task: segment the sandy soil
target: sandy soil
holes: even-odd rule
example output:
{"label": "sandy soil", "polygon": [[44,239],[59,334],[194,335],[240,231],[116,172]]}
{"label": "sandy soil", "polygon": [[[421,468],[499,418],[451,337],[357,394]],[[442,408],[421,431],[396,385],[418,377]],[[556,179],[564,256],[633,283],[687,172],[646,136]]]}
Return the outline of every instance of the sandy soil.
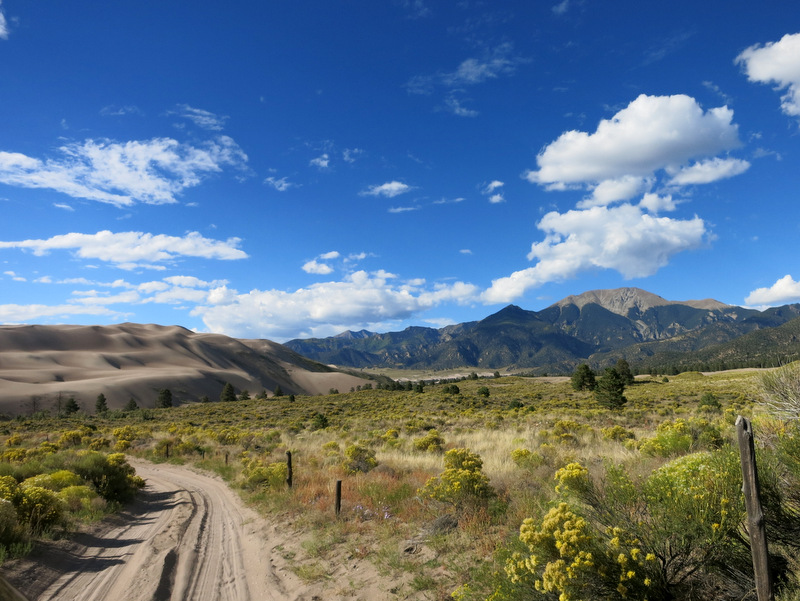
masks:
{"label": "sandy soil", "polygon": [[332,570],[359,584],[346,593],[336,590],[329,580],[309,584],[300,580],[290,569],[287,549],[300,550],[300,540],[296,533],[272,527],[244,504],[219,478],[180,466],[132,461],[139,475],[146,479],[147,486],[137,501],[120,514],[64,541],[42,543],[30,557],[4,566],[6,578],[32,601],[66,600],[85,601],[227,601],[309,601],[325,599],[373,599],[386,597],[370,563],[346,562]]}
{"label": "sandy soil", "polygon": [[142,407],[153,407],[160,388],[170,388],[175,403],[194,402],[204,395],[213,400],[218,399],[225,381],[233,384],[237,392],[247,389],[253,396],[264,390],[272,392],[279,386],[285,394],[327,394],[331,387],[345,391],[364,384],[365,380],[349,374],[329,371],[279,344],[265,340],[239,340],[220,335],[195,333],[180,327],[148,324],[120,324],[109,326],[0,326],[0,412],[29,414],[42,409],[50,409],[59,397],[64,400],[73,395],[86,412],[92,413],[97,394],[104,393],[110,409],[121,408],[132,398]]}

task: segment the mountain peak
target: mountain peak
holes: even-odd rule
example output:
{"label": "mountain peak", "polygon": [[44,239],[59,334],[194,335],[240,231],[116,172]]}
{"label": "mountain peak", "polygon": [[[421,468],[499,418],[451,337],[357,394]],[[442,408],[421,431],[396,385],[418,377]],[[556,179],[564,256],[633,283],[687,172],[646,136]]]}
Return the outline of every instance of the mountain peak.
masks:
{"label": "mountain peak", "polygon": [[594,290],[585,292],[579,295],[571,295],[554,304],[561,307],[572,304],[582,309],[587,304],[597,304],[610,311],[619,315],[626,316],[633,307],[643,312],[653,307],[666,305],[672,303],[659,296],[635,287],[622,288],[603,290]]}
{"label": "mountain peak", "polygon": [[572,304],[582,309],[585,305],[593,303],[599,305],[612,312],[622,316],[627,316],[630,310],[634,308],[642,312],[654,307],[675,304],[683,304],[697,309],[714,310],[722,309],[730,306],[712,299],[708,299],[697,301],[669,301],[660,296],[635,287],[623,287],[623,288],[587,291],[579,295],[571,295],[553,305],[561,307]]}

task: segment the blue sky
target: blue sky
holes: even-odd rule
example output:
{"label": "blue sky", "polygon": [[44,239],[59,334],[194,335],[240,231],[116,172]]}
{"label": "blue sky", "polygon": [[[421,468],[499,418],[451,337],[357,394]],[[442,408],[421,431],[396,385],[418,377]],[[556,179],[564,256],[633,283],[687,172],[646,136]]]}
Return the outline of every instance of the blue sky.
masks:
{"label": "blue sky", "polygon": [[587,290],[636,285],[671,300],[712,298],[731,304],[760,307],[800,301],[800,9],[789,2],[718,1],[657,3],[624,1],[498,2],[407,0],[145,3],[122,0],[107,3],[1,0],[0,22],[0,323],[158,323],[270,340],[332,335],[347,329],[396,330],[411,325],[439,326],[482,318],[511,303],[533,311]]}

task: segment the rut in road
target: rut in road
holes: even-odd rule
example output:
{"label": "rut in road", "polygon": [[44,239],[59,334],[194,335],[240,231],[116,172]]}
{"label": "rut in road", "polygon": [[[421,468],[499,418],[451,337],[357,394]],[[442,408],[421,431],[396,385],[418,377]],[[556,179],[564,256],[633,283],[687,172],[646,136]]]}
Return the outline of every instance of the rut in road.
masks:
{"label": "rut in road", "polygon": [[288,576],[274,568],[270,559],[269,544],[257,515],[243,505],[240,499],[220,480],[180,466],[151,464],[132,460],[137,472],[148,482],[134,513],[98,537],[86,537],[80,551],[67,553],[72,557],[53,560],[44,589],[31,596],[36,601],[66,600],[85,601],[281,601],[300,598],[285,581]]}

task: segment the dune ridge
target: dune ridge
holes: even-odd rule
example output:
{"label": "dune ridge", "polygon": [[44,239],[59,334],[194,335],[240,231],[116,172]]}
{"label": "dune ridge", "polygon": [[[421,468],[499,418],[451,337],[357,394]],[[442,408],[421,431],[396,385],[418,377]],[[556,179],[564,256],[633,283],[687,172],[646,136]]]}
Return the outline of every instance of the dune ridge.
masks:
{"label": "dune ridge", "polygon": [[265,389],[270,395],[279,386],[285,394],[323,394],[334,388],[346,390],[365,383],[358,375],[342,372],[310,360],[281,345],[268,340],[240,340],[217,334],[196,333],[179,326],[125,323],[110,326],[48,325],[0,325],[0,411],[8,414],[29,413],[49,408],[73,395],[86,412],[93,412],[95,400],[101,392],[106,396],[109,409],[121,408],[132,398],[142,407],[153,407],[160,388],[170,388],[176,403],[195,402],[205,395],[212,400],[217,400],[225,383],[230,382],[238,392],[248,390],[252,397]]}

